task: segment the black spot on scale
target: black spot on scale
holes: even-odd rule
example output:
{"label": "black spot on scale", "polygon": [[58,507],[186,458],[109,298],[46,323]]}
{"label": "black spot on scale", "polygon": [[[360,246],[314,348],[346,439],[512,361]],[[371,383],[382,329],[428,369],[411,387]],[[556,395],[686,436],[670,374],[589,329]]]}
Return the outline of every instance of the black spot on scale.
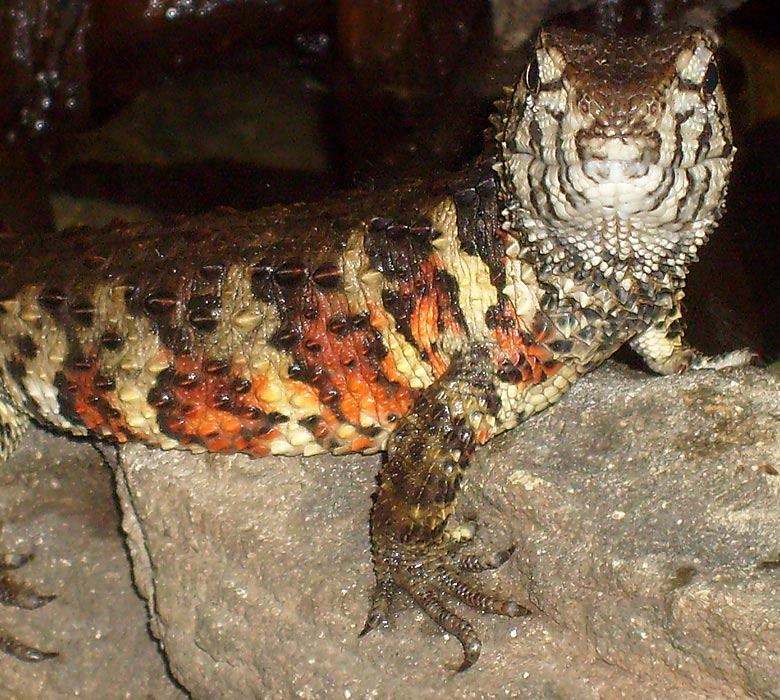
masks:
{"label": "black spot on scale", "polygon": [[221,318],[221,300],[219,296],[215,295],[197,295],[192,297],[187,304],[188,314],[188,320],[197,330],[208,333],[217,329]]}
{"label": "black spot on scale", "polygon": [[364,240],[364,247],[372,267],[386,275],[390,279],[409,279],[418,268],[420,263],[431,255],[433,249],[431,241],[435,235],[431,221],[422,215],[410,219],[398,220],[383,218],[374,218],[368,223]]}
{"label": "black spot on scale", "polygon": [[204,280],[212,282],[219,282],[224,278],[225,272],[225,265],[218,263],[208,263],[200,266],[198,273]]}
{"label": "black spot on scale", "polygon": [[340,283],[342,274],[339,266],[334,263],[325,263],[317,268],[311,275],[312,280],[321,287],[328,288],[334,288]]}
{"label": "black spot on scale", "polygon": [[17,336],[16,341],[16,345],[19,352],[22,357],[29,360],[34,359],[37,355],[39,351],[39,347],[32,337],[28,334]]}
{"label": "black spot on scale", "polygon": [[503,236],[499,235],[497,184],[491,172],[478,171],[469,174],[466,178],[470,183],[452,192],[452,197],[456,207],[458,239],[464,252],[470,255],[479,257],[487,266],[490,271],[491,283],[500,290],[505,286],[505,271],[504,267],[505,249]]}
{"label": "black spot on scale", "polygon": [[62,372],[56,372],[53,383],[58,393],[59,412],[64,418],[77,425],[81,425],[83,422],[81,417],[75,407],[75,395],[78,389],[77,385],[69,380]]}
{"label": "black spot on scale", "polygon": [[413,334],[410,321],[413,308],[413,299],[408,296],[402,296],[388,289],[384,289],[381,296],[384,308],[391,313],[395,320],[396,327],[401,333],[407,342],[420,351],[416,339]]}
{"label": "black spot on scale", "polygon": [[158,334],[161,341],[168,348],[176,355],[186,355],[192,352],[192,340],[189,334],[184,329],[167,324],[158,322]]}
{"label": "black spot on scale", "polygon": [[163,290],[159,290],[149,294],[144,298],[143,303],[144,309],[149,316],[156,317],[160,317],[172,313],[179,302],[177,296],[172,292]]}
{"label": "black spot on scale", "polygon": [[97,389],[104,392],[109,391],[114,391],[116,387],[114,380],[98,372],[93,379],[93,386]]}
{"label": "black spot on scale", "polygon": [[258,299],[267,303],[272,303],[277,297],[279,292],[278,287],[274,278],[274,272],[270,261],[263,259],[252,265],[251,280],[251,286],[253,295]]}
{"label": "black spot on scale", "polygon": [[106,331],[101,336],[99,340],[100,345],[107,350],[114,352],[123,348],[125,344],[125,339],[119,334],[113,331]]}
{"label": "black spot on scale", "polygon": [[245,377],[237,377],[232,384],[232,389],[238,394],[246,394],[251,390],[252,386],[252,381]]}
{"label": "black spot on scale", "polygon": [[197,386],[201,383],[201,379],[197,372],[191,371],[189,372],[178,372],[174,374],[171,380],[172,385],[185,389],[191,389]]}
{"label": "black spot on scale", "polygon": [[338,338],[346,337],[350,331],[350,327],[346,316],[340,315],[338,316],[334,316],[327,324],[328,331]]}
{"label": "black spot on scale", "polygon": [[204,365],[204,371],[208,374],[215,376],[220,376],[228,373],[230,366],[228,362],[221,360],[207,360]]}
{"label": "black spot on scale", "polygon": [[27,371],[25,363],[19,357],[12,357],[7,362],[8,374],[19,384],[27,377]]}
{"label": "black spot on scale", "polygon": [[313,381],[313,372],[304,362],[296,361],[290,364],[287,373],[289,378],[298,381],[311,384]]}
{"label": "black spot on scale", "polygon": [[274,278],[280,286],[289,287],[299,286],[306,280],[307,270],[305,263],[300,260],[293,259],[286,261],[274,269]]}
{"label": "black spot on scale", "polygon": [[300,329],[296,327],[282,327],[273,334],[270,339],[270,344],[277,349],[287,351],[291,350],[302,338],[302,333]]}
{"label": "black spot on scale", "polygon": [[38,300],[41,306],[51,312],[58,310],[67,299],[67,295],[61,289],[53,288],[47,288],[39,294]]}
{"label": "black spot on scale", "polygon": [[89,327],[94,323],[95,307],[88,299],[80,298],[69,304],[69,312],[75,323],[82,327]]}
{"label": "black spot on scale", "polygon": [[173,395],[167,387],[167,385],[163,380],[161,383],[162,373],[158,379],[158,384],[150,389],[147,395],[147,402],[152,406],[160,410],[171,406],[175,403],[175,399]]}

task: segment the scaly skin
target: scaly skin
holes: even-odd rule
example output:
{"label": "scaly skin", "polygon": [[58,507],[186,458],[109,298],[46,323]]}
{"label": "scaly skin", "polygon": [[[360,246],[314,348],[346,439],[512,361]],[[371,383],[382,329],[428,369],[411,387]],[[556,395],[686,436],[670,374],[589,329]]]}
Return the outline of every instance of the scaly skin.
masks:
{"label": "scaly skin", "polygon": [[[461,479],[476,446],[557,401],[575,380],[628,342],[657,373],[743,364],[751,358],[746,350],[709,359],[684,345],[679,307],[687,269],[720,215],[733,153],[725,102],[714,63],[712,39],[698,31],[670,31],[653,38],[596,38],[561,28],[542,31],[530,63],[496,119],[496,144],[471,169],[442,183],[405,183],[389,192],[354,195],[319,204],[272,208],[245,214],[223,211],[188,220],[76,230],[32,241],[7,238],[0,281],[0,452],[8,453],[30,419],[70,433],[114,442],[139,441],[155,447],[260,455],[387,450],[370,525],[377,584],[365,632],[384,621],[397,590],[402,590],[464,646],[463,670],[478,659],[481,642],[471,626],[446,606],[451,596],[481,610],[508,615],[526,614],[524,607],[486,594],[461,574],[499,566],[511,553],[462,557],[447,530]],[[37,653],[6,636],[5,649],[27,659]],[[23,596],[7,587],[9,601],[21,604]]]}

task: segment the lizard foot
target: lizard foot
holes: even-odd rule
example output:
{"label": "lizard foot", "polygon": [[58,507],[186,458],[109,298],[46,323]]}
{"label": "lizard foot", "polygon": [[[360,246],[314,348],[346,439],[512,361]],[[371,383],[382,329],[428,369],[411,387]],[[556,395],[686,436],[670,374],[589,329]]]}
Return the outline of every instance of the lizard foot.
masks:
{"label": "lizard foot", "polygon": [[758,353],[749,348],[743,348],[741,349],[712,356],[701,355],[697,353],[692,360],[690,364],[690,369],[698,370],[701,369],[710,369],[719,370],[752,365],[760,367],[763,363]]}
{"label": "lizard foot", "polygon": [[[44,606],[56,597],[52,595],[39,595],[30,587],[17,581],[8,575],[4,574],[0,576],[0,604],[31,610]],[[7,653],[23,661],[34,662],[45,660],[57,656],[57,652],[47,652],[28,645],[20,641],[0,628],[0,652]],[[30,560],[31,555],[13,555],[4,557],[0,564],[0,571],[6,571],[20,568]]]}
{"label": "lizard foot", "polygon": [[472,626],[447,606],[447,599],[457,599],[480,611],[514,617],[530,614],[530,610],[519,603],[483,593],[482,587],[462,575],[498,568],[512,555],[514,547],[485,556],[474,555],[458,556],[443,547],[431,549],[429,545],[395,543],[376,552],[375,561],[376,584],[372,597],[372,604],[361,636],[386,623],[393,598],[398,589],[408,594],[423,611],[446,632],[457,638],[463,647],[464,658],[457,671],[465,671],[478,660],[481,650],[481,641]]}

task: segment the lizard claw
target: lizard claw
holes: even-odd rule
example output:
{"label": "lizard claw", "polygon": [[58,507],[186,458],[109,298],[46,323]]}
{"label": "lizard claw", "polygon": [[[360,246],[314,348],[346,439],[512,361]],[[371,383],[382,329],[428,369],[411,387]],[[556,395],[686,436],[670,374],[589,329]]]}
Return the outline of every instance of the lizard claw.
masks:
{"label": "lizard claw", "polygon": [[[0,580],[0,604],[30,610],[39,608],[51,602],[57,596],[51,595],[39,595],[35,590],[23,583],[19,582],[7,575],[1,575]],[[5,561],[0,566],[0,570],[8,570],[17,569],[30,561],[33,555],[14,555],[5,557]]]}
{"label": "lizard claw", "polygon": [[457,671],[465,671],[478,660],[481,650],[481,642],[472,625],[448,607],[447,600],[457,599],[480,611],[514,617],[530,614],[530,610],[516,602],[484,593],[480,586],[462,574],[486,571],[501,566],[512,554],[514,547],[484,556],[472,555],[461,557],[454,555],[443,546],[434,548],[419,545],[394,543],[387,552],[380,550],[375,558],[376,585],[374,589],[370,611],[361,636],[387,622],[388,613],[395,593],[400,590],[408,594],[419,608],[423,611],[446,632],[457,638],[463,647],[464,657]]}
{"label": "lizard claw", "polygon": [[8,654],[22,661],[33,663],[57,657],[58,652],[47,652],[25,644],[1,630],[0,631],[0,651]]}
{"label": "lizard claw", "polygon": [[740,349],[712,356],[701,355],[697,353],[693,358],[690,364],[690,369],[698,370],[701,369],[713,369],[717,370],[748,366],[766,366],[759,354],[750,348],[742,348]]}
{"label": "lizard claw", "polygon": [[[0,580],[0,604],[30,610],[40,608],[53,600],[57,596],[51,595],[40,595],[27,585],[19,582],[7,575],[1,575]],[[4,631],[0,629],[0,651],[11,655],[20,660],[27,662],[37,662],[58,656],[57,652],[49,652],[27,645]],[[31,559],[33,555],[5,555],[0,563],[0,571],[17,569],[24,565]]]}

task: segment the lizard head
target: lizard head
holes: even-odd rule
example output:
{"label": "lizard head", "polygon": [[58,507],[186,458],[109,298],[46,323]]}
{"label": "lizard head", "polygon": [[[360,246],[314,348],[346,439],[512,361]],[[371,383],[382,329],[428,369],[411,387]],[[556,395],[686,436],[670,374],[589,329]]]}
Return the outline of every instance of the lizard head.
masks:
{"label": "lizard head", "polygon": [[676,29],[645,37],[622,37],[588,34],[560,26],[541,31],[524,73],[509,98],[498,127],[499,160],[497,165],[506,197],[506,215],[510,227],[542,255],[609,272],[622,263],[657,277],[661,268],[680,279],[721,212],[734,152],[725,98],[718,75],[714,38],[701,30]]}

